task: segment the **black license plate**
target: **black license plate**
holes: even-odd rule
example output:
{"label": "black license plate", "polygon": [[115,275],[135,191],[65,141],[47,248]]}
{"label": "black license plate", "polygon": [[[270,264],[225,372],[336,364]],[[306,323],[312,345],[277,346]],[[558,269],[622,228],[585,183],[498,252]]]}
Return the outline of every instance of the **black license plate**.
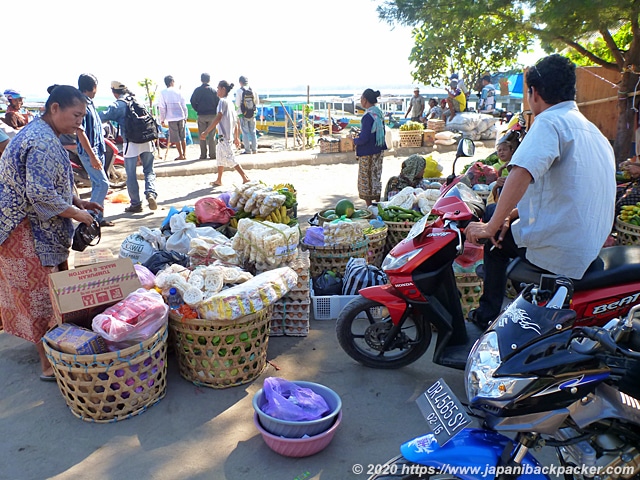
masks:
{"label": "black license plate", "polygon": [[428,426],[430,430],[434,435],[439,445],[442,446],[457,434],[471,422],[471,420],[464,407],[442,378],[441,378],[425,391],[416,401],[423,415],[427,421]]}

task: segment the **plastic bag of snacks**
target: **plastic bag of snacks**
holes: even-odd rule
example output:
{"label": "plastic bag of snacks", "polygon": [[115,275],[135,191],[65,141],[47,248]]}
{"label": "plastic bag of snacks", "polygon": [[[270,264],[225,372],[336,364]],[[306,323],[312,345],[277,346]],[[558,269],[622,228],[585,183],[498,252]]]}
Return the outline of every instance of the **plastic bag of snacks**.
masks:
{"label": "plastic bag of snacks", "polygon": [[297,285],[297,273],[289,267],[283,267],[267,271],[241,284],[222,291],[206,299],[196,307],[201,318],[209,320],[233,320],[257,312],[278,301]]}
{"label": "plastic bag of snacks", "polygon": [[360,222],[354,222],[348,219],[337,219],[328,223],[326,221],[323,225],[324,243],[325,246],[340,245],[351,245],[364,240],[363,227]]}
{"label": "plastic bag of snacks", "polygon": [[299,230],[297,226],[291,227],[284,224],[265,221],[257,221],[249,219],[241,219],[238,223],[238,230],[232,241],[232,246],[242,263],[252,263],[258,265],[275,267],[289,263],[297,257],[297,249],[299,242]]}

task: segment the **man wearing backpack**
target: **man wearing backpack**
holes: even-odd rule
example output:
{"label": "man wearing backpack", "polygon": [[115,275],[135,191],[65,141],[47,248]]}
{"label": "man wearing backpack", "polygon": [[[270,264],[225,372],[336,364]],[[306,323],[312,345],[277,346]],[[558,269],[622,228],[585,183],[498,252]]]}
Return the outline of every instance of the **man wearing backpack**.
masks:
{"label": "man wearing backpack", "polygon": [[236,105],[238,113],[244,147],[244,154],[257,153],[256,121],[255,117],[259,101],[257,93],[248,86],[248,78],[240,75],[239,80],[241,87],[236,94]]}
{"label": "man wearing backpack", "polygon": [[[143,168],[145,187],[144,192],[151,210],[157,210],[155,183],[156,176],[153,168],[154,160],[154,144],[151,138],[157,138],[157,125],[153,119],[140,104],[138,104],[133,95],[121,81],[111,81],[111,89],[116,101],[105,110],[98,113],[102,121],[113,121],[117,123],[124,142],[123,148],[127,181],[127,188],[131,203],[129,207],[125,208],[126,213],[139,213],[143,211],[136,174],[137,161],[139,156]],[[135,110],[141,113],[136,122],[127,121]],[[135,125],[134,131],[129,132],[126,124]],[[140,127],[145,124],[145,128]]]}
{"label": "man wearing backpack", "polygon": [[[213,122],[217,113],[219,99],[215,90],[210,85],[210,75],[207,73],[201,73],[201,79],[202,85],[195,89],[190,99],[190,103],[192,107],[196,112],[198,116],[198,130],[199,134],[205,131]],[[200,140],[200,159],[206,159],[208,150],[210,159],[216,159],[216,139],[215,132],[211,132],[205,140]]]}

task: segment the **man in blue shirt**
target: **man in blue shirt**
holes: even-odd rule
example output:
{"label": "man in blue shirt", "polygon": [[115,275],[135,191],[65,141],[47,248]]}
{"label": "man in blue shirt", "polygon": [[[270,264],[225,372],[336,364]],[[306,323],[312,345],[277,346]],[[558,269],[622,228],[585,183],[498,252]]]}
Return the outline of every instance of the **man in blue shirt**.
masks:
{"label": "man in blue shirt", "polygon": [[[108,179],[104,168],[105,158],[105,150],[104,135],[101,121],[92,100],[96,96],[98,79],[92,74],[80,74],[78,81],[78,88],[87,98],[87,106],[86,113],[81,126],[77,131],[76,138],[76,143],[78,156],[86,172],[88,173],[92,188],[91,193],[91,201],[104,206],[104,201],[108,191]],[[102,227],[114,226],[113,222],[104,220],[101,210],[93,213]]]}

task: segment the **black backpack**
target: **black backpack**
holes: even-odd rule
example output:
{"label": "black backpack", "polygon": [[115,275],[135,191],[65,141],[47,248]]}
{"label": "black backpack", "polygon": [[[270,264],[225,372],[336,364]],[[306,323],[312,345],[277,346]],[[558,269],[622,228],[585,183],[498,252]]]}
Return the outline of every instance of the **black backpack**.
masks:
{"label": "black backpack", "polygon": [[126,141],[134,143],[144,143],[158,139],[158,125],[152,115],[147,111],[145,107],[137,102],[133,96],[127,96],[123,100],[127,106],[124,123],[126,134]]}
{"label": "black backpack", "polygon": [[246,88],[242,87],[241,89],[243,93],[242,94],[241,111],[245,118],[253,118],[255,114],[256,108],[255,102],[254,95],[251,88]]}

